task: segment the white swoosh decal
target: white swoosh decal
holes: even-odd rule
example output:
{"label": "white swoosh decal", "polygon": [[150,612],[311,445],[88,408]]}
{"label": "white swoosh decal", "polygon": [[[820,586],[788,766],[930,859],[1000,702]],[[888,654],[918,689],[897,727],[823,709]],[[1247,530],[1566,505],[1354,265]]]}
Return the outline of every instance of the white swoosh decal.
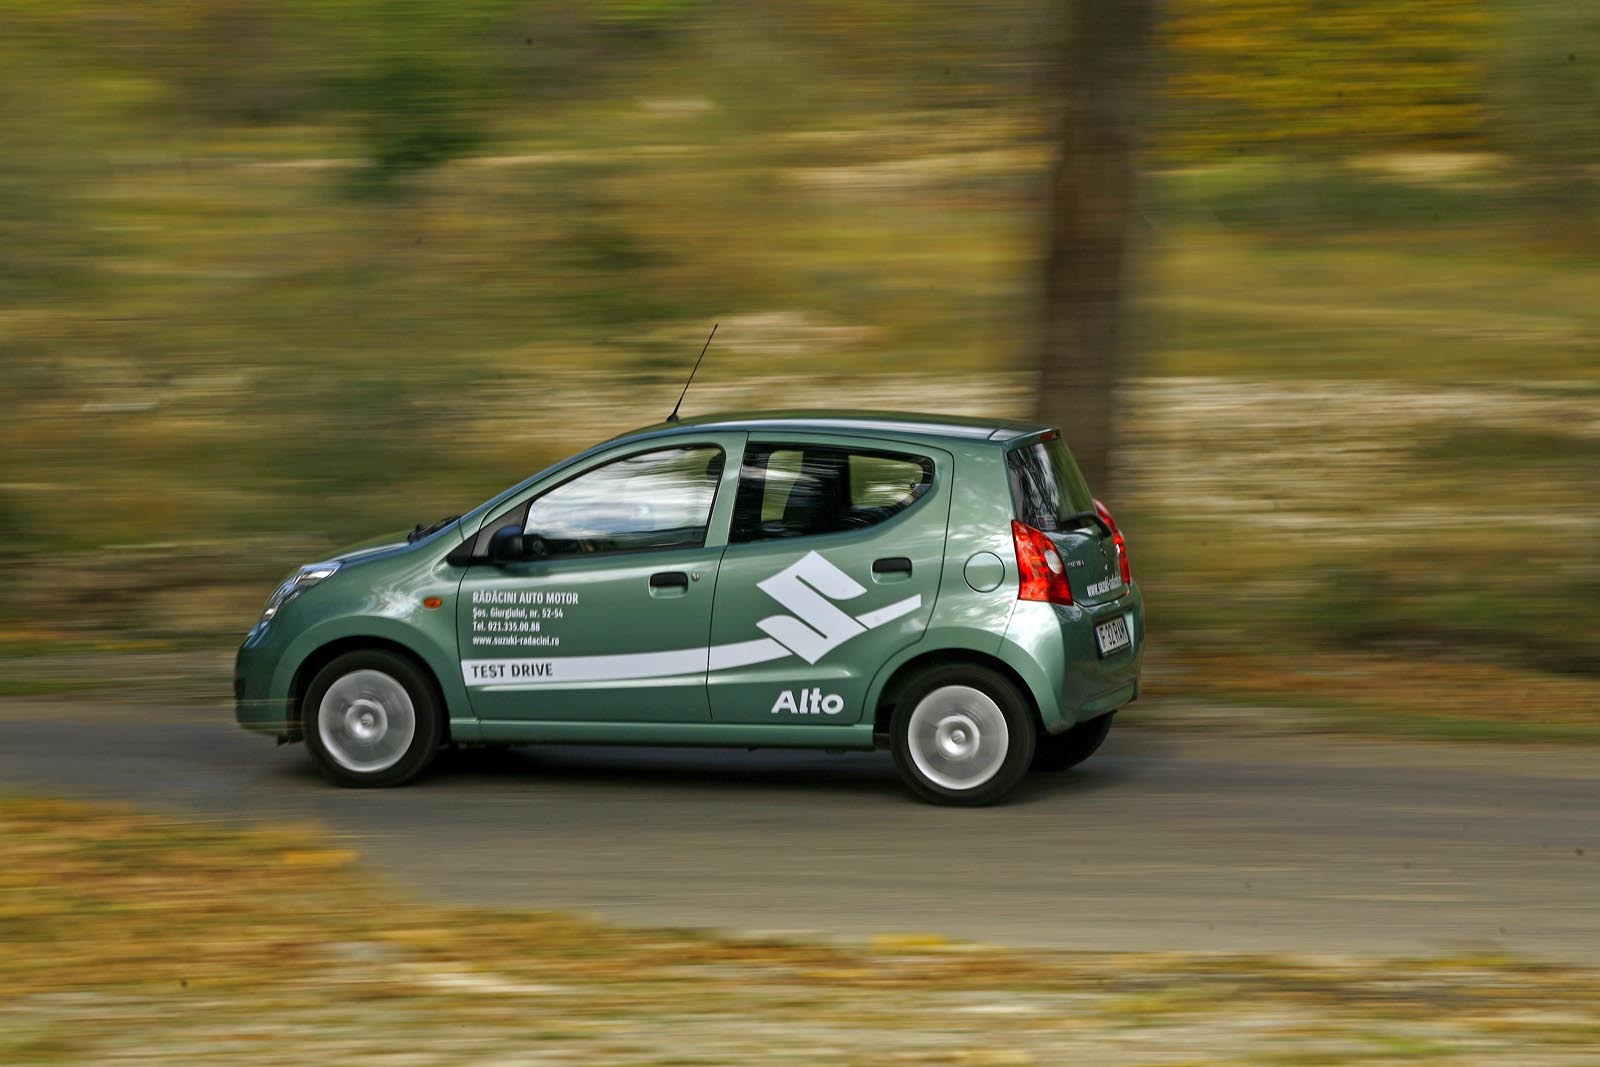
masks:
{"label": "white swoosh decal", "polygon": [[[596,683],[665,681],[676,678],[688,682],[683,676],[730,669],[781,659],[793,654],[782,643],[770,637],[707,647],[651,652],[607,655],[503,659],[473,659],[461,661],[463,680],[467,686],[503,691],[568,687],[589,688]],[[917,595],[861,615],[856,619],[867,631],[917,611],[923,599]]]}
{"label": "white swoosh decal", "polygon": [[582,656],[461,660],[465,685],[502,691],[540,688],[589,687],[610,682],[640,684],[659,679],[664,684],[687,684],[686,676],[736,668],[796,656],[811,664],[854,637],[917,611],[923,603],[920,593],[855,617],[845,613],[833,601],[855,599],[868,591],[814,550],[756,586],[794,614],[769,616],[755,623],[768,637],[706,647],[653,652]]}

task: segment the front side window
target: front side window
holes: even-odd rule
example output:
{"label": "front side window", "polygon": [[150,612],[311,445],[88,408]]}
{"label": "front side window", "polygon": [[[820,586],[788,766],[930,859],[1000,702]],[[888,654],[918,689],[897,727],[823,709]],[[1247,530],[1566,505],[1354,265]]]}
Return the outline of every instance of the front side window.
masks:
{"label": "front side window", "polygon": [[524,531],[543,537],[549,556],[703,546],[724,460],[722,449],[712,446],[694,446],[659,450],[626,457],[587,472],[543,494],[530,504]]}
{"label": "front side window", "polygon": [[861,529],[880,523],[914,503],[931,488],[933,465],[929,459],[902,454],[824,446],[753,443],[747,447],[741,474],[730,541],[744,542],[815,535]]}

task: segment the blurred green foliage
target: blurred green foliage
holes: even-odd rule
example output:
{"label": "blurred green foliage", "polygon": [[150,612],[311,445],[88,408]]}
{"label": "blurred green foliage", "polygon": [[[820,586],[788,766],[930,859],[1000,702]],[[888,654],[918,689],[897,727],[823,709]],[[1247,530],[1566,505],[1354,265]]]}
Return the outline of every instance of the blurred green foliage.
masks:
{"label": "blurred green foliage", "polygon": [[[1056,6],[1035,2],[613,0],[578,4],[513,0],[148,0],[0,0],[0,544],[5,552],[106,568],[74,601],[42,587],[0,604],[0,628],[34,626],[64,602],[82,625],[118,568],[109,544],[207,561],[200,583],[246,584],[341,542],[460,510],[578,446],[664,415],[711,320],[725,323],[685,409],[816,401],[1009,412],[1025,407],[1041,231],[1036,199],[1053,151]],[[1341,508],[1420,512],[1412,527],[1350,533],[1315,468],[1275,490],[1269,507],[1305,515],[1305,527],[1240,529],[1227,552],[1196,534],[1223,518],[1272,439],[1204,436],[1229,414],[1130,410],[1126,439],[1134,463],[1162,436],[1166,469],[1190,452],[1241,465],[1202,517],[1141,468],[1131,527],[1164,640],[1356,647],[1408,639],[1451,652],[1591,671],[1597,567],[1592,434],[1576,420],[1530,432],[1524,391],[1544,384],[1591,398],[1600,373],[1600,239],[1593,196],[1600,136],[1600,30],[1591,4],[1486,0],[1172,0],[1163,29],[1135,302],[1141,376],[1208,383],[1419,383],[1403,404],[1452,382],[1505,388],[1511,412],[1484,414],[1475,401],[1375,443],[1371,487],[1345,482]],[[1529,550],[1532,585],[1495,569],[1499,544],[1457,524],[1441,534],[1421,504],[1447,515],[1560,516]]]}
{"label": "blurred green foliage", "polygon": [[1506,118],[1501,143],[1526,163],[1525,178],[1542,194],[1546,207],[1591,220],[1596,207],[1595,153],[1600,140],[1600,6],[1559,0],[1532,0],[1526,3],[1508,2],[1505,45],[1495,51],[1494,86]]}

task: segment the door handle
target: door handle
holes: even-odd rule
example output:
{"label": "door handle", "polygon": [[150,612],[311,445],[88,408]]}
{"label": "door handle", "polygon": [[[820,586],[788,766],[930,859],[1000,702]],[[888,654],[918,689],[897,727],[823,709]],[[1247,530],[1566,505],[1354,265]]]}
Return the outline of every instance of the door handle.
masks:
{"label": "door handle", "polygon": [[689,577],[686,572],[676,571],[669,571],[656,573],[651,575],[648,582],[650,594],[657,597],[672,597],[686,595],[689,583]]}
{"label": "door handle", "polygon": [[872,572],[876,575],[903,574],[909,576],[912,572],[912,561],[906,556],[881,558],[872,563]]}

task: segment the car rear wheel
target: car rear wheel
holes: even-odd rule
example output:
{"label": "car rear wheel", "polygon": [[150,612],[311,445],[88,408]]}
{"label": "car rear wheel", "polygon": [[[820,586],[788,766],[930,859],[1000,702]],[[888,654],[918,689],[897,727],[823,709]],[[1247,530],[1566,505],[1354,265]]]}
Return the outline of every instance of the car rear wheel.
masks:
{"label": "car rear wheel", "polygon": [[1025,775],[1033,755],[1036,730],[1030,705],[1014,684],[995,671],[972,665],[954,665],[933,669],[914,680],[897,701],[891,729],[893,753],[897,769],[909,789],[922,800],[938,804],[975,806],[995,803],[1010,793]]}
{"label": "car rear wheel", "polygon": [[393,653],[371,649],[339,656],[316,673],[302,703],[302,724],[307,745],[325,775],[338,784],[357,787],[395,786],[404,783],[423,771],[436,755],[443,737],[443,717],[431,682],[415,664]]}
{"label": "car rear wheel", "polygon": [[1077,724],[1062,733],[1053,735],[1043,734],[1038,738],[1032,766],[1036,771],[1056,771],[1068,769],[1086,760],[1098,750],[1110,731],[1115,713],[1111,712]]}

